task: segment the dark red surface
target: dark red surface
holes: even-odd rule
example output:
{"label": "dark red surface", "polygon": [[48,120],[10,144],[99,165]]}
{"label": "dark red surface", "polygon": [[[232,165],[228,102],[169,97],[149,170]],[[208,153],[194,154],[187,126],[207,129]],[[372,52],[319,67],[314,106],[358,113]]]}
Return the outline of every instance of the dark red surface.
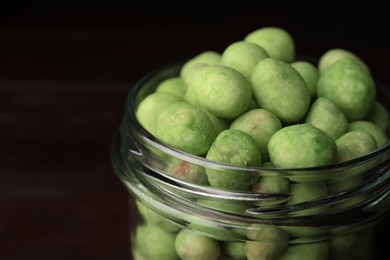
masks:
{"label": "dark red surface", "polygon": [[222,51],[228,44],[241,39],[248,33],[257,28],[270,25],[280,26],[289,30],[296,40],[298,52],[306,55],[319,56],[329,48],[342,47],[354,51],[370,64],[375,76],[389,83],[388,65],[390,56],[385,27],[385,18],[376,13],[376,9],[364,8],[345,16],[342,12],[322,16],[317,14],[297,15],[289,10],[274,9],[266,11],[254,8],[217,13],[159,12],[143,12],[138,9],[129,10],[63,11],[38,12],[26,11],[1,12],[0,25],[0,259],[129,259],[129,236],[128,229],[132,215],[129,211],[127,193],[113,172],[109,157],[109,147],[112,135],[121,119],[125,97],[132,84],[150,70],[170,61],[186,58],[208,49]]}

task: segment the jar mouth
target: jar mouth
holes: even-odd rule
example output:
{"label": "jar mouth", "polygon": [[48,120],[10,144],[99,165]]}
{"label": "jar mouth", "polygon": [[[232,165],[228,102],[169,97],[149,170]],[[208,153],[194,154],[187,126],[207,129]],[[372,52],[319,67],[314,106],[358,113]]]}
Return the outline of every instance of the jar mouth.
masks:
{"label": "jar mouth", "polygon": [[[159,82],[170,76],[177,76],[183,63],[182,61],[177,61],[162,66],[148,73],[132,87],[126,99],[125,113],[129,120],[129,127],[133,128],[138,133],[145,143],[171,156],[199,165],[207,167],[213,167],[221,169],[237,170],[251,172],[266,172],[272,175],[272,173],[282,173],[286,174],[303,173],[306,175],[314,174],[316,175],[322,172],[332,172],[358,166],[367,163],[390,153],[390,140],[380,147],[360,157],[348,161],[335,163],[328,165],[311,167],[291,168],[285,168],[257,166],[240,166],[219,162],[209,160],[203,157],[187,153],[170,146],[154,136],[143,127],[136,118],[136,113],[139,103],[145,96],[153,91]],[[379,97],[390,101],[390,89],[384,83],[379,80],[375,79],[375,83],[377,88],[382,95]],[[311,57],[305,58],[309,60],[313,60]]]}
{"label": "jar mouth", "polygon": [[[146,96],[154,91],[160,82],[169,77],[178,76],[183,62],[177,61],[162,66],[150,72],[135,84],[129,92],[126,100],[124,117],[121,125],[113,140],[111,156],[116,173],[131,194],[167,218],[179,223],[193,221],[205,222],[211,225],[246,229],[248,224],[261,222],[280,225],[334,226],[334,222],[338,222],[341,230],[349,231],[383,218],[388,213],[390,174],[390,141],[365,156],[348,161],[324,166],[301,168],[276,168],[233,165],[209,160],[203,157],[183,152],[164,143],[147,131],[138,121],[136,115],[137,107]],[[208,183],[197,183],[173,176],[166,168],[172,158],[206,170],[210,169],[229,172],[238,172],[263,178],[264,176],[283,177],[288,181],[288,189],[272,193],[249,189],[226,189],[212,186]],[[292,201],[295,195],[291,188],[307,183],[320,189],[325,187],[325,191],[303,201]],[[244,205],[245,209],[232,212],[228,209],[205,205],[198,202],[206,199],[221,204],[230,203]],[[383,94],[379,97],[390,101],[390,91],[381,81],[376,81],[377,89]]]}

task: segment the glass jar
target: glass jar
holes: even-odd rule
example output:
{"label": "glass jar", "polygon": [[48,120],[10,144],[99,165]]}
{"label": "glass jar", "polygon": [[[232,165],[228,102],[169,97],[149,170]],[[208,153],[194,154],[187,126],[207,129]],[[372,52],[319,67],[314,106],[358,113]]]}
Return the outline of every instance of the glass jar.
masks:
{"label": "glass jar", "polygon": [[[324,167],[297,169],[283,169],[256,167],[244,167],[212,162],[202,158],[184,153],[162,143],[144,129],[136,120],[135,112],[141,100],[154,91],[157,85],[166,78],[178,75],[182,63],[175,63],[160,68],[147,75],[132,88],[127,98],[123,120],[114,136],[111,148],[111,158],[116,174],[129,191],[133,223],[131,223],[131,251],[134,259],[149,259],[169,260],[180,259],[179,254],[185,259],[273,259],[284,260],[288,259],[311,260],[387,259],[384,236],[388,230],[388,215],[390,207],[389,185],[390,177],[390,142],[373,152],[355,160]],[[239,190],[222,190],[208,185],[205,172],[211,170],[234,174],[243,174],[257,179],[251,191]],[[384,104],[389,104],[389,89],[377,81],[378,96]]]}

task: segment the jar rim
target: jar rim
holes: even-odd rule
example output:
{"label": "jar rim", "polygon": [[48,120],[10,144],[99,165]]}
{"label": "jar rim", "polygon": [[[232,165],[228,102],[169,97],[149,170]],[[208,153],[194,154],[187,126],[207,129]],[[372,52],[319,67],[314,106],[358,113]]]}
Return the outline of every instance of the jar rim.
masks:
{"label": "jar rim", "polygon": [[[157,77],[161,80],[166,78],[167,75],[174,76],[178,73],[180,68],[184,62],[182,61],[175,61],[163,65],[156,68],[145,75],[132,87],[127,96],[126,100],[125,113],[130,120],[130,124],[134,131],[140,134],[140,137],[147,143],[155,148],[175,157],[195,164],[209,167],[212,166],[219,168],[244,171],[253,172],[260,172],[264,171],[271,172],[279,172],[288,173],[301,172],[317,174],[319,172],[340,170],[346,168],[354,167],[371,161],[385,154],[390,153],[390,140],[380,147],[364,155],[345,162],[340,162],[328,165],[311,167],[289,168],[254,166],[240,166],[209,160],[203,157],[187,153],[170,146],[157,138],[145,129],[139,122],[136,117],[137,103],[137,99],[142,89],[148,82]],[[376,87],[382,91],[386,98],[390,99],[390,90],[388,86],[381,81],[374,78]],[[306,60],[313,61],[309,56]]]}

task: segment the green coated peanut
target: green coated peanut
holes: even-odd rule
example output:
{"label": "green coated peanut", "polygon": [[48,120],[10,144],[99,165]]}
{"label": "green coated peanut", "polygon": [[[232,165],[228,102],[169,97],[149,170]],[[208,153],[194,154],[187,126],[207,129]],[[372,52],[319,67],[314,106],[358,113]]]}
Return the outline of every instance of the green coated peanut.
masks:
{"label": "green coated peanut", "polygon": [[355,54],[350,51],[344,49],[336,48],[335,49],[331,49],[325,52],[320,58],[318,66],[319,68],[320,73],[322,73],[329,67],[334,63],[342,59],[352,59],[356,61],[362,65],[367,72],[371,71],[370,70],[368,66],[363,62],[361,58],[360,58]]}
{"label": "green coated peanut", "polygon": [[213,260],[217,259],[220,254],[220,247],[219,242],[210,238],[194,232],[189,230],[183,229],[178,234],[175,241],[175,247],[178,255],[184,260]]}
{"label": "green coated peanut", "polygon": [[156,126],[156,136],[166,143],[178,149],[191,154],[199,155],[206,154],[216,136],[216,132],[212,123],[208,115],[201,109],[188,103],[182,102],[177,102],[162,110],[158,116]]}
{"label": "green coated peanut", "polygon": [[281,129],[272,136],[268,144],[268,149],[271,160],[276,167],[289,168],[311,167],[328,165],[336,162],[337,156],[337,148],[335,142],[330,136],[323,131],[309,124],[295,124],[297,125],[288,126]]}
{"label": "green coated peanut", "polygon": [[252,109],[234,120],[230,125],[230,129],[234,129],[242,131],[252,136],[256,142],[261,153],[262,161],[269,161],[268,148],[268,144],[269,140],[273,134],[282,128],[282,125],[279,119],[272,113],[265,109]]}
{"label": "green coated peanut", "polygon": [[156,226],[144,224],[145,225],[137,226],[135,233],[135,245],[134,245],[137,250],[138,254],[149,260],[178,260],[180,259],[176,252],[175,247],[176,234],[166,231]]}
{"label": "green coated peanut", "polygon": [[248,42],[242,41],[238,41],[240,42],[235,42],[231,44],[226,48],[222,54],[222,63],[227,66],[231,67],[235,69],[241,73],[249,80],[250,80],[252,70],[255,65],[260,61],[266,58],[269,58],[269,56],[263,48],[256,44]]}
{"label": "green coated peanut", "polygon": [[222,62],[222,55],[215,51],[209,50],[201,53],[190,59],[184,63],[180,71],[180,77],[182,78],[186,85],[190,81],[192,77],[196,72],[198,70],[202,67],[206,65],[215,64],[221,64]]}
{"label": "green coated peanut", "polygon": [[322,130],[330,136],[334,140],[335,140],[348,131],[348,120],[343,112],[338,108],[334,102],[324,97],[319,97],[314,101],[309,110],[307,116],[306,114],[305,122],[310,124]]}
{"label": "green coated peanut", "polygon": [[248,228],[247,237],[252,241],[247,241],[246,244],[245,249],[248,260],[255,260],[259,259],[263,260],[270,260],[277,256],[281,254],[286,247],[288,243],[289,239],[288,233],[278,227],[273,225],[263,224],[254,224]]}
{"label": "green coated peanut", "polygon": [[204,167],[173,157],[172,157],[168,159],[168,162],[166,166],[166,172],[171,175],[179,179],[187,181],[193,183],[204,184],[208,184],[207,175],[206,176]]}
{"label": "green coated peanut", "polygon": [[245,249],[245,242],[236,242],[224,241],[222,245],[223,252],[228,256],[236,260],[245,260],[247,259]]}
{"label": "green coated peanut", "polygon": [[250,33],[245,37],[245,41],[257,44],[263,48],[264,48],[270,57],[289,63],[295,60],[295,44],[293,39],[289,33],[285,30],[281,28],[275,27],[265,27],[254,31]]}
{"label": "green coated peanut", "polygon": [[388,140],[388,138],[381,128],[373,123],[368,121],[363,120],[360,120],[352,122],[349,125],[349,130],[352,131],[354,130],[361,131],[365,132],[373,136],[376,142],[378,148],[384,145]]}
{"label": "green coated peanut", "polygon": [[369,153],[377,149],[377,145],[374,137],[370,134],[366,132],[355,130],[346,133],[336,140],[336,143],[338,151],[337,153],[338,157],[338,162],[343,162],[351,160],[360,157]]}
{"label": "green coated peanut", "polygon": [[[228,129],[219,134],[211,146],[206,156],[207,159],[218,162],[241,166],[261,166],[261,155],[256,144],[254,139],[249,135],[241,131],[232,129]],[[245,190],[257,181],[257,177],[254,173],[237,170],[229,169],[220,170],[209,167],[206,170],[209,182],[211,186],[223,188],[231,190]]]}
{"label": "green coated peanut", "polygon": [[382,131],[386,133],[387,130],[389,126],[389,114],[387,110],[383,104],[378,101],[375,101],[375,102],[372,109],[368,115],[363,119],[366,121],[368,121],[372,122],[382,129]]}
{"label": "green coated peanut", "polygon": [[158,92],[165,92],[173,94],[184,100],[185,98],[185,88],[184,81],[179,77],[172,77],[164,80],[158,85],[155,91]]}
{"label": "green coated peanut", "polygon": [[190,92],[191,96],[194,96],[191,99],[193,103],[207,110],[218,117],[229,119],[233,119],[247,111],[252,99],[252,92],[250,83],[241,73],[234,69],[226,66],[214,65],[209,65],[201,68],[197,71],[192,80],[188,83],[187,94],[187,100]]}
{"label": "green coated peanut", "polygon": [[148,131],[152,134],[156,136],[156,126],[157,118],[159,114],[163,109],[176,102],[182,101],[182,99],[170,93],[160,92],[154,92],[146,97],[146,98],[142,100],[138,107],[136,112],[136,116],[141,125]]}
{"label": "green coated peanut", "polygon": [[329,244],[326,242],[312,242],[314,243],[309,243],[293,245],[289,245],[284,252],[280,257],[275,258],[275,260],[328,260],[329,258]]}
{"label": "green coated peanut", "polygon": [[317,93],[317,85],[319,77],[319,73],[317,68],[312,64],[310,62],[304,61],[297,61],[290,64],[294,69],[296,69],[303,78],[305,80],[306,86],[308,89],[312,100],[316,97]]}
{"label": "green coated peanut", "polygon": [[144,218],[147,223],[158,227],[166,231],[172,232],[176,232],[179,231],[180,227],[171,222],[170,221],[154,211],[145,206],[143,203],[137,200],[136,205],[140,214]]}
{"label": "green coated peanut", "polygon": [[376,97],[376,90],[373,79],[360,63],[352,59],[342,59],[332,64],[324,73],[322,73],[318,81],[317,91],[318,97],[325,97],[333,101],[346,115],[349,121],[359,120],[367,116],[371,110]]}
{"label": "green coated peanut", "polygon": [[261,61],[253,68],[251,80],[253,88],[253,93],[257,102],[260,107],[268,110],[274,114],[282,121],[288,123],[295,123],[304,117],[309,107],[310,101],[310,94],[305,82],[301,75],[290,65],[279,60],[268,58]]}

